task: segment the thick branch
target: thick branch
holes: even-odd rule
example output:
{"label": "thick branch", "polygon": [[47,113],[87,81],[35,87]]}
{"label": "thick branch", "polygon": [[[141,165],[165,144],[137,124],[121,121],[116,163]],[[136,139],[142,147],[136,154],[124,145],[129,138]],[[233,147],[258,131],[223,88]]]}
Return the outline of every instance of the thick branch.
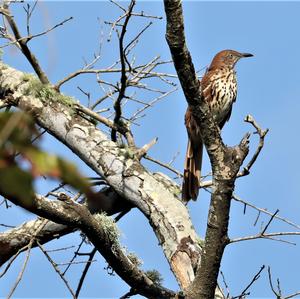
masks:
{"label": "thick branch", "polygon": [[[0,233],[0,267],[29,243],[33,234],[40,225],[43,219],[37,219],[35,220],[29,221],[13,229]],[[92,213],[104,212],[108,215],[112,215],[130,208],[130,203],[126,201],[113,191],[110,189],[102,192],[98,199],[88,203],[89,211]],[[40,230],[36,236],[40,243],[43,244],[70,233],[74,232],[74,228],[50,221],[48,221],[46,225]],[[35,247],[36,243],[31,246]]]}
{"label": "thick branch", "polygon": [[172,56],[177,73],[187,101],[200,129],[202,140],[206,147],[212,167],[213,177],[213,190],[209,212],[203,255],[201,257],[201,263],[196,275],[195,279],[187,291],[188,298],[197,299],[210,299],[214,298],[217,285],[217,279],[224,248],[228,242],[228,238],[227,234],[231,199],[237,173],[245,158],[248,153],[248,142],[249,134],[245,136],[239,145],[233,148],[226,147],[223,142],[220,135],[220,131],[214,121],[209,108],[206,102],[201,100],[201,92],[195,70],[185,40],[184,31],[183,12],[180,0],[165,0],[164,2],[167,19],[167,30],[166,37]]}
{"label": "thick branch", "polygon": [[0,88],[1,94],[6,94],[11,104],[16,106],[35,115],[36,121],[51,134],[72,150],[83,161],[109,184],[122,197],[141,210],[148,219],[161,245],[173,271],[180,284],[183,288],[187,287],[194,278],[194,270],[198,266],[201,249],[198,244],[198,238],[193,226],[186,208],[178,198],[178,188],[169,178],[155,176],[147,171],[131,154],[126,148],[119,148],[116,143],[110,141],[107,136],[92,124],[58,101],[48,101],[32,96],[24,95],[30,83],[23,80],[25,74],[0,63]]}
{"label": "thick branch", "polygon": [[[140,270],[132,263],[124,253],[119,244],[116,244],[116,241],[111,239],[108,232],[104,230],[101,224],[92,215],[84,205],[69,201],[65,202],[48,200],[42,197],[34,198],[30,206],[15,198],[10,197],[9,200],[18,205],[40,216],[71,227],[79,229],[84,233],[121,278],[141,294],[150,298],[173,298],[175,293],[156,285]],[[5,190],[0,190],[1,194],[5,193]]]}

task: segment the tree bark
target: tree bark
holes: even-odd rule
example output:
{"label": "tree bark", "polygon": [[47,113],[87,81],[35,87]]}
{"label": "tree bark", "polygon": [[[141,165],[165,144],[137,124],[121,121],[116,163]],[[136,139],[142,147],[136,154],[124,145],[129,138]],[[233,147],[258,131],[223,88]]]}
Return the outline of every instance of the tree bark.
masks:
{"label": "tree bark", "polygon": [[217,285],[217,280],[224,249],[228,241],[227,234],[231,199],[234,186],[238,171],[248,153],[248,142],[249,134],[246,135],[238,146],[231,148],[225,146],[221,138],[219,129],[213,119],[208,105],[202,98],[201,91],[189,51],[185,42],[183,12],[180,0],[165,0],[164,2],[167,21],[166,37],[172,56],[173,60],[182,88],[191,111],[200,129],[202,139],[208,153],[212,167],[213,177],[212,193],[205,240],[200,265],[197,271],[196,277],[188,289],[186,290],[187,298],[192,299],[214,299]]}
{"label": "tree bark", "polygon": [[103,178],[123,198],[141,210],[148,219],[156,235],[173,272],[182,288],[186,288],[194,279],[194,272],[200,261],[201,248],[198,243],[198,237],[194,229],[186,207],[178,198],[178,186],[174,185],[170,179],[159,175],[154,175],[145,169],[137,159],[130,158],[126,150],[119,148],[117,144],[109,140],[103,132],[79,115],[75,111],[54,99],[47,102],[40,98],[30,95],[26,95],[30,82],[24,80],[24,74],[0,62],[0,93],[15,106],[34,115],[38,124],[68,147],[91,168]]}
{"label": "tree bark", "polygon": [[[38,218],[38,219],[26,222],[19,226],[1,233],[0,234],[0,267],[29,243],[32,237],[45,219]],[[116,213],[130,209],[132,207],[129,202],[127,202],[123,199],[110,188],[100,191],[98,201],[89,203],[88,207],[91,214],[104,212],[108,215],[112,215]],[[76,230],[72,227],[49,221],[39,230],[36,236],[40,244],[43,244],[71,233]],[[36,242],[32,246],[33,247],[37,246]]]}

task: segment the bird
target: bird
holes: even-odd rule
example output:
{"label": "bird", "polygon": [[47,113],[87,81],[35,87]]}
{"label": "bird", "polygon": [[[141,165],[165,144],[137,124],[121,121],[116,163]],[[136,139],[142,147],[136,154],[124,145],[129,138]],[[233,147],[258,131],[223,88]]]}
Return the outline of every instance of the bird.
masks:
{"label": "bird", "polygon": [[[233,103],[236,101],[237,91],[237,84],[236,73],[234,69],[235,65],[241,58],[252,57],[253,55],[249,53],[243,53],[233,50],[223,50],[215,55],[211,63],[200,82],[202,97],[208,104],[215,122],[221,130],[226,122],[228,121],[231,115]],[[187,202],[191,199],[196,200],[198,196],[200,184],[203,149],[203,144],[200,129],[192,114],[191,110],[188,106],[185,116],[185,124],[188,136],[188,144],[185,159],[183,179],[182,190],[182,201]]]}

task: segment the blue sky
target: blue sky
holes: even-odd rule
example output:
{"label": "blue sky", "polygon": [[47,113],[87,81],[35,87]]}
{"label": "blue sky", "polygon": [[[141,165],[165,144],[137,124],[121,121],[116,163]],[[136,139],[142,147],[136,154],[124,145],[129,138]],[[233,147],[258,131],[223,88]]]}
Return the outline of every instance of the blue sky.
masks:
{"label": "blue sky", "polygon": [[[240,61],[237,67],[239,88],[238,96],[230,121],[223,130],[224,143],[235,145],[246,131],[254,130],[242,120],[248,113],[252,114],[262,127],[270,129],[264,150],[253,168],[250,176],[237,180],[235,193],[245,200],[271,211],[280,210],[279,214],[296,222],[300,220],[299,181],[299,120],[300,104],[299,63],[300,43],[299,35],[300,21],[299,16],[300,2],[210,2],[190,1],[183,4],[187,42],[197,70],[208,65],[215,53],[226,48],[253,53],[254,57]],[[107,1],[79,2],[68,2],[42,1],[33,20],[33,32],[38,32],[70,16],[75,16],[73,20],[49,35],[32,41],[31,46],[53,83],[83,66],[83,57],[91,61],[94,52],[98,49],[101,28],[98,20],[114,20],[121,12]],[[244,288],[263,264],[272,266],[273,278],[280,278],[282,289],[286,294],[299,290],[300,243],[297,237],[285,238],[298,246],[268,240],[248,241],[228,246],[225,251],[222,268],[232,295],[238,295]],[[180,153],[173,164],[176,169],[182,169],[187,137],[183,121],[186,105],[182,92],[178,91],[155,106],[140,122],[141,126],[133,128],[139,147],[158,135],[160,142],[149,152],[152,156],[168,163],[177,152]],[[143,269],[156,268],[163,274],[165,287],[177,289],[176,282],[171,273],[152,230],[142,214],[135,211],[119,222],[123,234],[122,241],[130,251],[136,252],[144,261]],[[16,297],[44,297],[47,289],[47,297],[68,297],[68,292],[39,250],[34,250],[24,277],[16,293]],[[115,276],[108,276],[104,270],[105,264],[102,258],[97,256],[98,262],[92,266],[82,293],[82,297],[119,297],[129,288]],[[164,38],[165,30],[165,20],[156,20],[136,47],[137,62],[143,63],[158,55],[167,60],[171,58]],[[256,227],[252,226],[257,214],[249,209],[243,215],[243,206],[233,201],[229,234],[233,237],[255,234],[270,219],[262,216]],[[94,77],[85,75],[65,85],[62,92],[80,98],[84,104],[86,100],[77,89],[78,85],[91,92],[93,100],[101,95],[101,91],[95,82]],[[189,205],[194,224],[201,237],[205,232],[205,223],[209,198],[207,192],[201,191],[199,200]],[[66,149],[50,137],[42,141],[43,148],[67,157],[76,162],[84,174],[93,174]],[[1,223],[16,225],[35,216],[15,208],[5,211],[1,206],[0,211]],[[5,49],[3,61],[26,72],[33,72],[25,59],[14,49]],[[7,294],[17,275],[25,256],[21,256],[6,276],[0,280],[0,297]],[[262,276],[251,289],[251,295],[256,298],[273,297],[267,282],[267,273],[263,272]],[[110,65],[118,55],[117,44],[113,41],[103,46],[99,67]],[[162,1],[138,1],[137,8],[151,14],[164,16]],[[69,245],[77,245],[80,241],[79,236],[75,234],[46,245],[47,249]],[[145,24],[146,20],[137,20],[130,23],[128,39]],[[76,285],[83,265],[75,265],[69,275],[72,285]],[[269,231],[290,231],[290,227],[279,222],[273,222]],[[58,261],[67,262],[72,252],[54,254]],[[23,8],[13,10],[20,25],[24,23]],[[45,193],[51,182],[39,182],[37,187],[40,193]],[[251,143],[252,153],[257,143],[257,136],[253,136]],[[204,161],[204,173],[210,171],[207,157]],[[162,170],[155,165],[145,162],[153,171]],[[163,70],[176,73],[171,65]],[[139,95],[149,99],[149,94]],[[39,284],[33,283],[38,276]],[[112,77],[115,82],[119,77]],[[108,28],[104,26],[105,35]]]}

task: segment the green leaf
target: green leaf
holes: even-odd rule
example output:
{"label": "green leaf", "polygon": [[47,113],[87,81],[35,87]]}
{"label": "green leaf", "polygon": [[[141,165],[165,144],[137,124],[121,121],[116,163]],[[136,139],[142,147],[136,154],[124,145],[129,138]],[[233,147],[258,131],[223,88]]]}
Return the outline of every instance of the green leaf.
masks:
{"label": "green leaf", "polygon": [[29,173],[22,170],[17,165],[13,165],[8,167],[0,168],[0,192],[7,197],[12,197],[16,198],[27,206],[32,205],[32,201],[34,196],[34,191],[32,183],[33,182],[33,178]]}
{"label": "green leaf", "polygon": [[32,175],[35,176],[39,175],[48,176],[55,178],[61,179],[61,180],[82,192],[87,194],[92,192],[90,188],[90,184],[88,183],[87,179],[80,175],[76,167],[72,164],[59,157],[43,152],[38,149],[34,148],[30,148],[24,152],[24,156],[31,162],[32,166]]}

